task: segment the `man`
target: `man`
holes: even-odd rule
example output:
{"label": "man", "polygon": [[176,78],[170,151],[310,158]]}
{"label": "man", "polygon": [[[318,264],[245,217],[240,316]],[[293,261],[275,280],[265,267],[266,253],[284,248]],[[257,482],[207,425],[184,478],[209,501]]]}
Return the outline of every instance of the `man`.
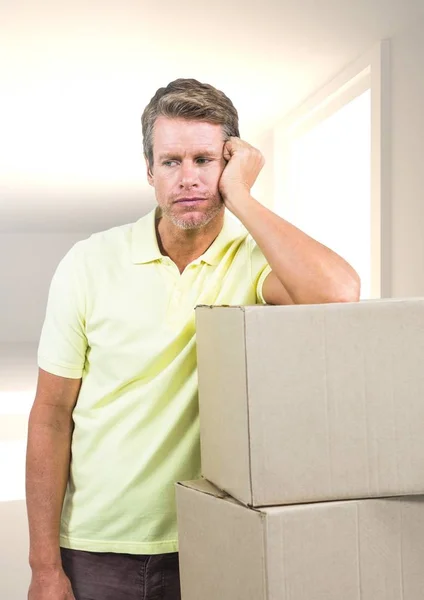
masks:
{"label": "man", "polygon": [[343,259],[258,203],[249,193],[264,163],[261,153],[239,138],[237,109],[221,91],[193,80],[178,80],[158,90],[143,113],[142,122],[148,182],[155,190],[158,209],[132,224],[100,232],[74,245],[61,261],[52,280],[38,354],[39,376],[35,401],[30,415],[27,460],[27,503],[30,531],[30,563],[32,572],[29,600],[178,600],[179,586],[174,482],[200,476],[194,312],[196,304],[280,304],[358,301],[359,277]]}

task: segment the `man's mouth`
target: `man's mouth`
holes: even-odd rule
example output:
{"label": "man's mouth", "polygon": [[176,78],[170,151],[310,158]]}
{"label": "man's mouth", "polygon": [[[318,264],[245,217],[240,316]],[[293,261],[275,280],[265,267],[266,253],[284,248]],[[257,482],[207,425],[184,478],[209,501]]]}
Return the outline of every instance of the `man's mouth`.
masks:
{"label": "man's mouth", "polygon": [[180,204],[189,205],[206,201],[206,199],[205,198],[197,197],[188,197],[184,198],[181,198],[175,201],[176,204]]}

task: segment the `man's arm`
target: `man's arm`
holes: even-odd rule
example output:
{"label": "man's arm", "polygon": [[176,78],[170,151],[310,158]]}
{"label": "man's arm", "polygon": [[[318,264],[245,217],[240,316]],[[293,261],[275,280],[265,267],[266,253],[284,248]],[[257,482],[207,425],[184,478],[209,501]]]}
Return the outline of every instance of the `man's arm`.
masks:
{"label": "man's arm", "polygon": [[359,300],[360,288],[360,280],[358,274],[342,257],[309,236],[262,205],[247,194],[233,211],[251,234],[262,251],[272,271],[264,281],[262,292],[265,301],[270,304],[313,304],[335,302],[353,302]]}
{"label": "man's arm", "polygon": [[26,497],[30,538],[30,563],[33,575],[29,598],[51,598],[40,590],[46,588],[46,582],[54,582],[57,587],[57,598],[73,598],[71,590],[64,589],[69,585],[63,574],[61,561],[59,540],[60,520],[63,502],[69,474],[71,440],[72,434],[72,412],[77,400],[81,384],[81,379],[73,379],[56,376],[39,368],[38,381],[36,395],[29,419],[26,470]]}
{"label": "man's arm", "polygon": [[262,291],[265,301],[270,304],[307,304],[354,301],[359,300],[360,288],[360,279],[355,270],[341,257],[262,205],[251,196],[250,190],[264,163],[261,153],[250,145],[236,138],[231,138],[224,148],[224,156],[228,162],[223,172],[220,183],[220,190],[227,208],[242,222],[260,248],[272,270],[265,280]]}

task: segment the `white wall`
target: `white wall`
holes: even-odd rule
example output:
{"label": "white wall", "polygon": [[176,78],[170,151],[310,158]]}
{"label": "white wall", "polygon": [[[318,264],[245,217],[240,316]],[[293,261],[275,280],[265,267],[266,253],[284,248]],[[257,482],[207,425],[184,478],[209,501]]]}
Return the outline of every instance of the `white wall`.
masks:
{"label": "white wall", "polygon": [[392,157],[392,295],[396,297],[409,296],[424,296],[424,19],[406,31],[394,37],[391,44],[391,66],[392,116],[391,121]]}
{"label": "white wall", "polygon": [[40,333],[45,311],[49,284],[54,271],[58,263],[67,251],[76,241],[88,237],[89,233],[27,234],[10,234],[0,234],[0,264],[1,286],[2,291],[0,301],[0,342],[33,342],[38,340]]}
{"label": "white wall", "polygon": [[260,150],[264,157],[265,161],[265,165],[259,175],[256,183],[252,189],[252,195],[265,206],[272,209],[274,202],[274,156],[273,145],[274,143],[273,130],[269,129],[260,134],[256,134],[254,138],[249,137],[246,141]]}
{"label": "white wall", "polygon": [[28,543],[28,539],[25,506],[24,500],[23,501],[7,502],[0,503],[1,540],[0,555],[0,597],[4,600],[23,600],[27,598],[27,594],[30,578],[30,571],[27,563]]}
{"label": "white wall", "polygon": [[28,564],[28,534],[24,493],[24,471],[28,410],[34,394],[36,379],[36,344],[13,344],[0,344],[0,532],[0,598],[10,600],[23,600],[26,596],[30,578],[30,572]]}

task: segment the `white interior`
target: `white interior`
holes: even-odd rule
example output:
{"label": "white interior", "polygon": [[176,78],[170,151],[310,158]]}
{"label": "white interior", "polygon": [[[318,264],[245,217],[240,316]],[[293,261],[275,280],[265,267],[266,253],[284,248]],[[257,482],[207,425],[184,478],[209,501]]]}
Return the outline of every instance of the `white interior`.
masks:
{"label": "white interior", "polygon": [[151,191],[146,183],[141,148],[140,113],[156,89],[177,77],[194,77],[222,88],[239,108],[242,136],[263,149],[267,163],[257,187],[259,200],[275,207],[273,132],[279,121],[382,39],[390,39],[391,54],[390,115],[390,194],[384,197],[391,217],[390,242],[384,262],[389,266],[392,296],[424,296],[424,168],[424,4],[419,0],[331,0],[295,2],[216,2],[210,5],[165,2],[107,1],[60,3],[43,0],[37,3],[0,1],[0,480],[0,599],[19,600],[25,599],[29,578],[27,563],[28,540],[23,495],[23,469],[27,411],[35,390],[37,342],[43,318],[49,282],[57,262],[74,242],[107,227],[135,220],[155,204]]}

